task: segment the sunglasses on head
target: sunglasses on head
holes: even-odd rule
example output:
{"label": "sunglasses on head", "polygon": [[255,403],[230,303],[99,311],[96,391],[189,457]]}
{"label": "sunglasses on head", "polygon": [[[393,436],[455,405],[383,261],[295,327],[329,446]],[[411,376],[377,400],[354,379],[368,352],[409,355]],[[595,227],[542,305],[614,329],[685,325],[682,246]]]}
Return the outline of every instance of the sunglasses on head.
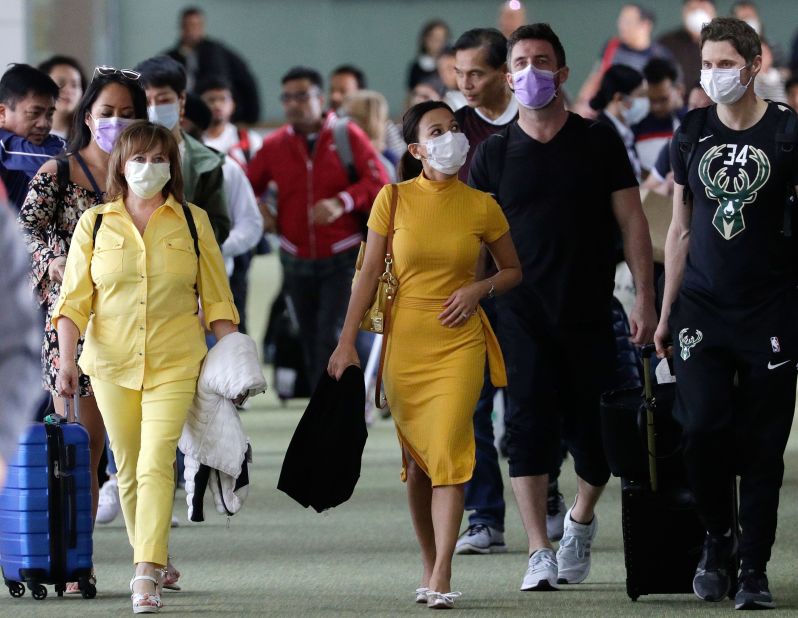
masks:
{"label": "sunglasses on head", "polygon": [[117,74],[131,80],[139,80],[141,76],[139,72],[128,69],[120,69],[106,65],[103,65],[95,67],[92,79],[98,75],[103,76],[111,76]]}

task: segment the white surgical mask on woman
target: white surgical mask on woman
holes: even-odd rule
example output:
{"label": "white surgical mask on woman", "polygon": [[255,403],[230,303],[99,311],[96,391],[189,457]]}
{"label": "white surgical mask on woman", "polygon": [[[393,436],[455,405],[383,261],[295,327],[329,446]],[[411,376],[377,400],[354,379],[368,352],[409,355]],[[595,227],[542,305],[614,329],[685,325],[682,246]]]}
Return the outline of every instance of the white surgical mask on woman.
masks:
{"label": "white surgical mask on woman", "polygon": [[643,120],[649,113],[650,109],[650,102],[648,97],[640,96],[638,97],[634,97],[633,96],[631,106],[628,108],[621,106],[621,114],[628,127],[636,124]]}
{"label": "white surgical mask on woman", "polygon": [[463,133],[449,131],[441,135],[431,139],[423,144],[427,151],[427,160],[432,168],[444,174],[451,175],[456,174],[465,162],[470,147],[467,138]]}
{"label": "white surgical mask on woman", "polygon": [[125,166],[125,178],[130,189],[138,196],[143,199],[150,199],[160,192],[171,177],[169,162],[155,163],[141,163],[133,161],[128,161]]}
{"label": "white surgical mask on woman", "polygon": [[700,81],[702,87],[711,100],[715,103],[729,105],[738,101],[744,95],[754,76],[751,76],[746,84],[741,84],[741,72],[746,66],[730,69],[720,69],[716,68],[708,69],[702,69]]}

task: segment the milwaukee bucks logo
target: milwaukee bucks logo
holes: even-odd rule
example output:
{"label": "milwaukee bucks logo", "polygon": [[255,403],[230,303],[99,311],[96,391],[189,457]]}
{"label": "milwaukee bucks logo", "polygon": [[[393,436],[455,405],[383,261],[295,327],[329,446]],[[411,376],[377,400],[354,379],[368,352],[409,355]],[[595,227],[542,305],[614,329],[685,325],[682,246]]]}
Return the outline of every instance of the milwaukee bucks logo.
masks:
{"label": "milwaukee bucks logo", "polygon": [[[719,205],[713,217],[713,225],[725,239],[729,240],[743,231],[746,226],[742,208],[756,200],[757,193],[768,181],[771,169],[769,159],[763,151],[752,146],[744,145],[738,153],[738,144],[725,144],[712,147],[701,158],[698,169],[699,178],[704,185],[707,197],[718,201]],[[713,175],[709,170],[713,161],[723,155],[725,151],[729,151],[729,157],[722,161],[722,166]],[[753,181],[745,168],[750,159],[756,166],[756,174]],[[739,169],[732,181],[728,169],[735,164],[739,164]]]}
{"label": "milwaukee bucks logo", "polygon": [[683,360],[686,361],[690,358],[692,349],[701,342],[703,338],[703,334],[700,330],[696,330],[694,335],[689,334],[690,329],[686,328],[680,331],[679,336],[679,342],[681,350],[680,355]]}

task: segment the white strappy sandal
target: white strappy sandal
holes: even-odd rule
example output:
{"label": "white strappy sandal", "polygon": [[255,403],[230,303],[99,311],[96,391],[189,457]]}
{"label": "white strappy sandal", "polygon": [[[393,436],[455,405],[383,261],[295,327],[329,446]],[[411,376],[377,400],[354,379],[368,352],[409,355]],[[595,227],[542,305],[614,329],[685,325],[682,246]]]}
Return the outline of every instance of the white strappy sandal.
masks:
{"label": "white strappy sandal", "polygon": [[138,575],[131,579],[130,585],[132,605],[134,614],[147,613],[158,613],[162,605],[161,599],[159,594],[145,593],[137,593],[133,592],[133,586],[136,581],[149,581],[153,582],[156,592],[160,584],[159,580],[155,577],[150,575]]}

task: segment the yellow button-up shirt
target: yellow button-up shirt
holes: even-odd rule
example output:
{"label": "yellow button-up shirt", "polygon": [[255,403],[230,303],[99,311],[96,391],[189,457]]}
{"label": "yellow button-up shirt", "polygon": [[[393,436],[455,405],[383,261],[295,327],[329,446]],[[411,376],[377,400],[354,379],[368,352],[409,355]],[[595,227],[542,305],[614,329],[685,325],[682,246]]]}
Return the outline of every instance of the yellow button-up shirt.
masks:
{"label": "yellow button-up shirt", "polygon": [[[80,218],[72,240],[59,299],[53,313],[53,324],[62,316],[70,318],[86,338],[78,364],[85,374],[130,389],[138,390],[177,380],[196,378],[207,350],[203,329],[198,319],[198,292],[207,325],[218,319],[239,320],[226,275],[222,256],[205,211],[189,204],[197,228],[200,255],[197,259],[192,238],[181,205],[171,196],[152,215],[142,236],[125,208],[122,199],[90,208]],[[94,243],[91,236],[98,213],[104,215]]]}

